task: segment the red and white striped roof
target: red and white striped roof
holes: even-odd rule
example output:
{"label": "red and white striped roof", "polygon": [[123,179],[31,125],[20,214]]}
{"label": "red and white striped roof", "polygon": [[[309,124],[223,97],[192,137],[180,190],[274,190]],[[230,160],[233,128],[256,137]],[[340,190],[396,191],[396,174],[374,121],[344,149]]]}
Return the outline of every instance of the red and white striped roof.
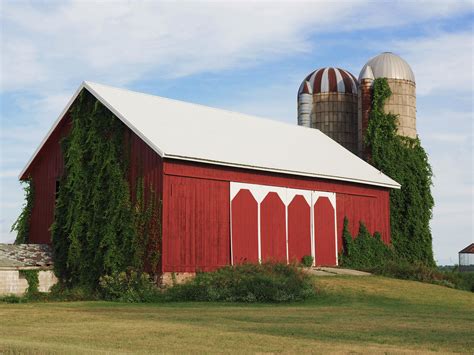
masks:
{"label": "red and white striped roof", "polygon": [[357,78],[349,72],[343,69],[337,68],[327,67],[318,69],[309,74],[302,83],[297,94],[314,94],[330,92],[348,93],[357,94]]}

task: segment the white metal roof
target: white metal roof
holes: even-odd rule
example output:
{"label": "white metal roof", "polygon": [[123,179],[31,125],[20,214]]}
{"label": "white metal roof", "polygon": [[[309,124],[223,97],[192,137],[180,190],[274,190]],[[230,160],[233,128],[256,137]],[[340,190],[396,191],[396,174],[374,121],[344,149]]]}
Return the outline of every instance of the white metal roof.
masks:
{"label": "white metal roof", "polygon": [[162,157],[282,173],[346,181],[395,188],[400,188],[399,184],[370,165],[316,129],[303,127],[228,111],[126,90],[89,82],[83,82],[20,175],[21,177],[83,87],[89,91]]}
{"label": "white metal roof", "polygon": [[359,76],[359,80],[369,77],[370,79],[370,73],[366,69],[370,67],[372,76],[375,78],[384,77],[394,79],[402,79],[411,81],[415,83],[415,77],[413,72],[411,68],[407,62],[399,56],[393,53],[389,52],[384,52],[370,59],[364,66],[361,71]]}

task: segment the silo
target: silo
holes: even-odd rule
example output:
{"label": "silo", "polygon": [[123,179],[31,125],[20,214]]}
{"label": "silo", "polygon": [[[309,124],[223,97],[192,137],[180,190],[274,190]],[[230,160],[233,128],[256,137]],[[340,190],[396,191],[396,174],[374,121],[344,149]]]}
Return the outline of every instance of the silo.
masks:
{"label": "silo", "polygon": [[356,154],[358,150],[357,137],[357,80],[352,74],[343,69],[327,67],[318,69],[308,75],[302,83],[298,92],[298,124],[304,126],[318,129],[349,150]]}
{"label": "silo", "polygon": [[417,134],[416,127],[416,87],[414,74],[407,62],[400,57],[390,52],[385,52],[372,58],[365,64],[360,73],[359,78],[359,106],[358,121],[359,143],[359,153],[364,156],[362,149],[363,135],[367,128],[370,112],[371,105],[372,85],[374,79],[382,77],[386,78],[391,89],[392,94],[385,104],[384,108],[385,112],[389,112],[398,115],[398,134],[405,137],[416,138]]}

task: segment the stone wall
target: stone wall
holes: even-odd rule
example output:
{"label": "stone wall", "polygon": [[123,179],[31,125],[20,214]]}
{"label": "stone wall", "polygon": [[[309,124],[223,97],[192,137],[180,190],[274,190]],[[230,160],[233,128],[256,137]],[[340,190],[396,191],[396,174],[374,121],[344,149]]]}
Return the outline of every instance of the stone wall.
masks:
{"label": "stone wall", "polygon": [[313,109],[311,115],[311,127],[318,129],[355,154],[358,152],[358,144],[357,133],[358,129],[357,120],[357,95],[344,93],[320,93],[313,95]]}
{"label": "stone wall", "polygon": [[[20,296],[24,294],[28,286],[27,280],[20,274],[18,269],[0,269],[0,295],[5,295],[12,294]],[[41,270],[38,275],[39,281],[39,286],[38,288],[40,292],[49,292],[51,287],[57,282],[57,280],[52,270]]]}

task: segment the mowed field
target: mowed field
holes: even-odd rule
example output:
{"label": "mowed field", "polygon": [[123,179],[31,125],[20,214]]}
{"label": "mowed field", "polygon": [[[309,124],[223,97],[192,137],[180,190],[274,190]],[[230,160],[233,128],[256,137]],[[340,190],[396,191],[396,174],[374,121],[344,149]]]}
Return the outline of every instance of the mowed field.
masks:
{"label": "mowed field", "polygon": [[0,353],[152,353],[171,352],[175,353],[214,352],[237,353],[271,352],[298,353],[304,352],[329,353],[366,353],[461,352],[473,354],[474,348],[474,294],[438,286],[373,276],[365,277],[336,276],[315,278],[315,282],[319,292],[318,298],[307,302],[281,305],[262,305],[190,303],[130,304],[106,302],[84,302],[0,304]]}

